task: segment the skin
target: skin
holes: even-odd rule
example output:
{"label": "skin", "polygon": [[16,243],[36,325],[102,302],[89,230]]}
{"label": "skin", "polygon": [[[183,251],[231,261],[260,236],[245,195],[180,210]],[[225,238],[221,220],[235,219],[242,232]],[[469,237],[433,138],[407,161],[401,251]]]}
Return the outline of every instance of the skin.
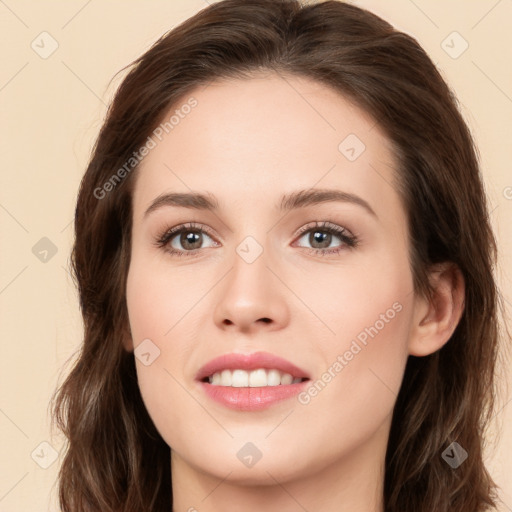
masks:
{"label": "skin", "polygon": [[[427,356],[444,346],[460,319],[464,284],[459,271],[444,264],[431,273],[436,292],[432,303],[414,293],[410,267],[406,214],[393,182],[396,165],[388,140],[371,117],[334,91],[310,79],[266,73],[243,80],[218,81],[190,93],[199,103],[143,159],[134,189],[131,261],[127,282],[127,298],[131,335],[124,340],[125,350],[133,350],[148,337],[161,353],[148,367],[136,358],[138,381],[144,402],[159,432],[172,449],[171,463],[174,511],[238,511],[242,502],[244,511],[382,511],[384,463],[392,413],[409,355]],[[208,398],[194,379],[200,367],[221,353],[267,351],[282,357],[307,370],[316,382],[350,347],[353,340],[397,303],[402,307],[354,357],[305,405],[294,397],[262,411],[241,412],[228,409]],[[373,208],[375,217],[358,204],[338,202],[311,205],[283,214],[276,207],[283,194],[310,188],[343,190],[361,197]],[[211,229],[194,255],[176,257],[154,243],[166,229],[193,221]],[[215,194],[221,208],[216,213],[171,206],[160,207],[144,218],[145,209],[163,192],[192,192]],[[326,220],[358,236],[358,246],[351,248],[335,235],[323,245],[299,228]],[[349,161],[337,147],[350,134],[355,134],[367,147],[355,161]],[[250,264],[235,251],[247,236],[253,237],[264,251]],[[237,458],[238,451],[250,441],[263,455],[250,469]],[[177,250],[192,251],[185,241],[176,235],[172,246]],[[325,252],[341,247],[339,254],[311,254],[312,247]]]}

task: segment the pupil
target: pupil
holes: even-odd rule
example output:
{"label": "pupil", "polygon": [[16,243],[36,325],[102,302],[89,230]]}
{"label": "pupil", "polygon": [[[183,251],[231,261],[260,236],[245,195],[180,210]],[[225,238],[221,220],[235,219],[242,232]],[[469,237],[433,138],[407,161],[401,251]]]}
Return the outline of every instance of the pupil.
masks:
{"label": "pupil", "polygon": [[[324,248],[330,246],[330,237],[333,236],[329,233],[324,233],[320,232],[316,231],[318,232],[312,232],[313,239],[314,243],[324,243],[324,245],[320,248]],[[327,238],[327,243],[325,246],[325,242]],[[313,241],[312,244],[313,246]]]}
{"label": "pupil", "polygon": [[193,249],[200,248],[201,243],[202,239],[200,233],[192,232],[186,232],[188,233],[183,233],[180,241],[185,248],[186,248],[188,243],[189,244],[194,245],[194,243],[199,246],[197,248],[196,246],[190,247],[190,246],[187,248]]}

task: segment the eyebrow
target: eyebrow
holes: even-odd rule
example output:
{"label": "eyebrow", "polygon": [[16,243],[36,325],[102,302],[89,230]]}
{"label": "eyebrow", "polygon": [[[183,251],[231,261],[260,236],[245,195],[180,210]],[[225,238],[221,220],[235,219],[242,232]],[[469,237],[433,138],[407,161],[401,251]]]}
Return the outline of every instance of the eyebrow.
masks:
{"label": "eyebrow", "polygon": [[[308,189],[293,192],[282,196],[281,201],[276,207],[281,211],[289,211],[312,205],[320,204],[328,202],[341,202],[354,204],[363,208],[374,217],[378,217],[367,201],[354,194],[334,189]],[[219,210],[219,204],[216,198],[211,194],[191,193],[166,193],[157,197],[151,204],[144,213],[145,218],[152,212],[165,206],[178,207],[216,212]]]}

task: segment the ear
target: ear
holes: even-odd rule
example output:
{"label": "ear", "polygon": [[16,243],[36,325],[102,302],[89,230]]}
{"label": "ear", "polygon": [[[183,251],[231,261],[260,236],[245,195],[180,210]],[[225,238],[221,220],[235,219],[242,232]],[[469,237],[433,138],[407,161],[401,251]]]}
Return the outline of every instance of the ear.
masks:
{"label": "ear", "polygon": [[122,344],[124,348],[127,352],[131,352],[134,351],[133,340],[132,336],[131,331],[128,325],[126,325],[122,333]]}
{"label": "ear", "polygon": [[459,268],[454,263],[445,263],[433,266],[429,275],[430,282],[433,289],[432,299],[420,296],[415,297],[413,320],[409,340],[409,355],[422,357],[431,354],[442,348],[448,341],[458,325],[464,309],[465,285],[463,276]]}

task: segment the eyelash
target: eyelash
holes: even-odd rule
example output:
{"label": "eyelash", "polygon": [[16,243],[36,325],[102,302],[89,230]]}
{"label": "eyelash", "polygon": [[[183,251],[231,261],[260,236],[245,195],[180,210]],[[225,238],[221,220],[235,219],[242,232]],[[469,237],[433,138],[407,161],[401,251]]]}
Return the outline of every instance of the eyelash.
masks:
{"label": "eyelash", "polygon": [[[180,257],[186,255],[189,257],[195,256],[201,249],[197,249],[189,251],[182,251],[167,247],[169,243],[175,236],[184,232],[200,232],[205,233],[212,238],[214,238],[210,229],[203,225],[191,222],[186,224],[180,225],[166,230],[154,240],[156,246],[164,249],[173,256]],[[328,221],[322,222],[315,222],[314,225],[309,224],[300,229],[297,236],[300,239],[305,232],[316,231],[328,233],[339,237],[343,243],[350,249],[357,247],[358,243],[358,239],[347,230]],[[343,245],[330,250],[326,249],[304,248],[311,254],[324,256],[327,254],[337,254],[344,250]]]}

